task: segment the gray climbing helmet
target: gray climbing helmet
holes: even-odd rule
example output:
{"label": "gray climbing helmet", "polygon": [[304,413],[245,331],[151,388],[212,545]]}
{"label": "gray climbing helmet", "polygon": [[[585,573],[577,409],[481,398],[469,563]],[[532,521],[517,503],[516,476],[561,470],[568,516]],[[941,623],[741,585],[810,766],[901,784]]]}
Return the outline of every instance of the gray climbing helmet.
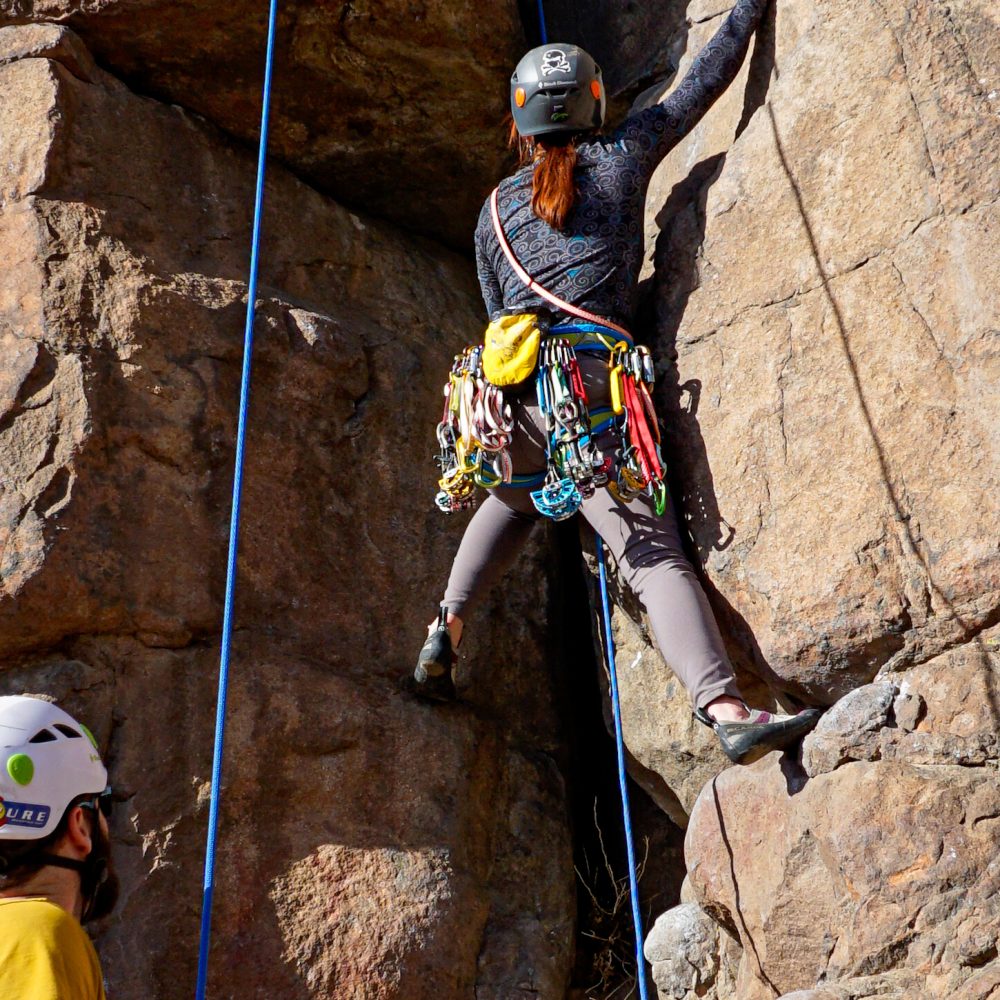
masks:
{"label": "gray climbing helmet", "polygon": [[600,68],[589,54],[575,45],[553,43],[530,50],[519,62],[511,79],[511,110],[519,133],[525,137],[578,132],[599,128],[604,122],[606,97]]}

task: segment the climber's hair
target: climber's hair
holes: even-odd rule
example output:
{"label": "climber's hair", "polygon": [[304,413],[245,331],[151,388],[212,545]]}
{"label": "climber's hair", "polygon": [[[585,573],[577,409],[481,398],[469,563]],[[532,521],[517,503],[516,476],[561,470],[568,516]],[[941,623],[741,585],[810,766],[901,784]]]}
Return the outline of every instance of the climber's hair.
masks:
{"label": "climber's hair", "polygon": [[574,172],[577,159],[575,136],[560,138],[528,138],[521,136],[511,117],[508,143],[517,153],[520,167],[534,162],[533,187],[531,205],[534,214],[557,230],[563,229],[576,199]]}

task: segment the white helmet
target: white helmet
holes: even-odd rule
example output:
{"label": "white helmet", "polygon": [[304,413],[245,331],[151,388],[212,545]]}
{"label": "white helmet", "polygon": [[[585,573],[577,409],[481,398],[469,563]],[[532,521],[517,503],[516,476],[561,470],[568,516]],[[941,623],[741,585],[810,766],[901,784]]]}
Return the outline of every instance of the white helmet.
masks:
{"label": "white helmet", "polygon": [[43,700],[26,696],[0,696],[0,841],[40,840],[55,831],[69,803],[82,795],[99,794],[107,787],[107,772],[101,761],[95,740],[90,731],[57,706]]}

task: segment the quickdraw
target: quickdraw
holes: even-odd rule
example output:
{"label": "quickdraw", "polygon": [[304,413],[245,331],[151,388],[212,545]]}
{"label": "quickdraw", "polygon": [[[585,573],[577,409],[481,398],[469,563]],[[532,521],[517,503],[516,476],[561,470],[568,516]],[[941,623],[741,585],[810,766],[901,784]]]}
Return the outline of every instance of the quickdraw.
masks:
{"label": "quickdraw", "polygon": [[659,430],[651,395],[655,376],[652,358],[648,349],[642,345],[631,347],[622,340],[612,348],[610,364],[610,391],[613,412],[621,418],[622,451],[616,480],[608,484],[609,492],[624,502],[628,502],[645,492],[653,499],[657,514],[662,515],[666,509],[667,493]]}
{"label": "quickdraw", "polygon": [[437,427],[438,455],[436,459],[441,475],[435,502],[443,512],[450,513],[475,507],[475,487],[493,488],[512,481],[513,472],[509,449],[514,426],[510,406],[505,402],[502,391],[483,378],[481,362],[482,346],[474,346],[456,356],[447,382],[443,389],[444,403],[442,418]]}
{"label": "quickdraw", "polygon": [[532,501],[541,514],[557,520],[566,519],[578,510],[583,500],[593,495],[596,489],[607,484],[611,462],[605,460],[597,448],[591,431],[586,392],[575,352],[566,339],[552,338],[542,344],[536,383],[538,401],[547,432],[547,475],[544,487],[531,493]]}

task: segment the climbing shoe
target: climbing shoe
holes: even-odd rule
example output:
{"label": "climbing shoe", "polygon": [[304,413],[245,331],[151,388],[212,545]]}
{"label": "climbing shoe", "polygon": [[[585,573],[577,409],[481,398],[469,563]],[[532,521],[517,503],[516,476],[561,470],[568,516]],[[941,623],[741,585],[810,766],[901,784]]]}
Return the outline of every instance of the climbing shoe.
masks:
{"label": "climbing shoe", "polygon": [[437,626],[422,646],[412,680],[413,693],[423,698],[440,702],[447,702],[456,699],[456,691],[453,678],[453,668],[458,658],[453,649],[447,623],[447,608],[442,608]]}
{"label": "climbing shoe", "polygon": [[807,709],[794,716],[776,714],[759,710],[750,710],[749,718],[733,722],[719,722],[712,719],[704,709],[696,709],[695,716],[699,721],[713,729],[717,736],[727,757],[735,764],[750,764],[774,750],[781,750],[802,738],[814,728],[822,713],[817,709]]}

